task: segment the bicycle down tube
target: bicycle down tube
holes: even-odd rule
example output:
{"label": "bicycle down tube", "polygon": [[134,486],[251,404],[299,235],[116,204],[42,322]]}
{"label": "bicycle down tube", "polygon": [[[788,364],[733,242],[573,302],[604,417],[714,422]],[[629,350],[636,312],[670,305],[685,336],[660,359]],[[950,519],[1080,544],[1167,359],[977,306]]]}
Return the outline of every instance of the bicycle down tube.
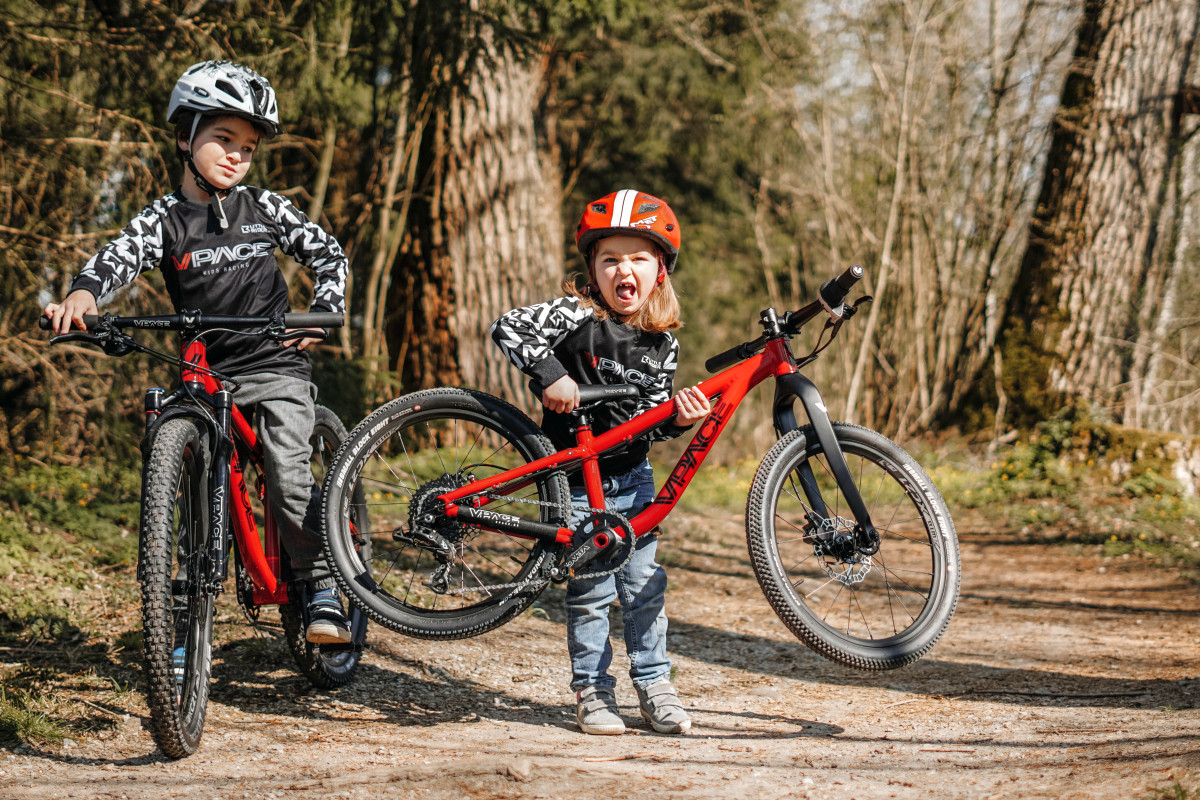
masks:
{"label": "bicycle down tube", "polygon": [[[774,376],[778,381],[776,395],[776,426],[786,430],[794,426],[790,402],[794,396],[803,404],[840,487],[857,522],[873,540],[874,526],[847,466],[816,385],[800,374],[783,337],[769,340],[762,352],[697,385],[710,400],[718,400],[695,434],[650,505],[630,520],[635,537],[653,530],[671,512],[745,396],[762,381]],[[490,500],[483,495],[490,489],[516,482],[547,469],[571,469],[585,464],[584,478],[591,504],[603,507],[595,499],[603,497],[598,475],[585,465],[596,462],[601,454],[669,421],[675,415],[674,400],[670,400],[598,436],[583,435],[577,445],[519,467],[467,485],[438,496],[446,505],[446,514],[472,524],[481,524],[511,533],[561,542],[571,541],[571,529],[480,510]],[[814,481],[805,481],[805,490],[815,514],[829,516]]]}

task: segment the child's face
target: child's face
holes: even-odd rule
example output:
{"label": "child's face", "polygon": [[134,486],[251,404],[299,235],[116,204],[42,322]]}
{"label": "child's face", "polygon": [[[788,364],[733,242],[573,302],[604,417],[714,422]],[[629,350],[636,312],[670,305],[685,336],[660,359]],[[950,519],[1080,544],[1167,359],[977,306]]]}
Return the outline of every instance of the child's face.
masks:
{"label": "child's face", "polygon": [[596,246],[593,265],[593,277],[608,307],[620,316],[628,316],[638,311],[646,302],[658,284],[659,264],[659,251],[653,241],[636,235],[617,235],[600,240]]}
{"label": "child's face", "polygon": [[[198,173],[219,190],[226,190],[235,186],[245,177],[258,146],[260,136],[256,127],[246,119],[236,116],[222,116],[205,126],[197,134],[192,144],[192,157]],[[187,142],[181,142],[181,147],[187,150]],[[184,174],[190,176],[190,170]]]}

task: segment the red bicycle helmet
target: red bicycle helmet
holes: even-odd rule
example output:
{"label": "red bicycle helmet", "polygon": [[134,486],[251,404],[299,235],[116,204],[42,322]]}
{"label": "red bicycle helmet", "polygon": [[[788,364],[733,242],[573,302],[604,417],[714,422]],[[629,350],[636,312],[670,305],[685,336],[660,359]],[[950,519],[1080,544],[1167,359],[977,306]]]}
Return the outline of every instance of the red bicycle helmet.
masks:
{"label": "red bicycle helmet", "polygon": [[585,259],[589,258],[592,245],[600,239],[617,235],[637,235],[653,239],[662,250],[668,274],[674,271],[681,242],[681,234],[676,216],[665,201],[643,192],[627,189],[611,193],[588,204],[577,228],[576,241],[577,247]]}

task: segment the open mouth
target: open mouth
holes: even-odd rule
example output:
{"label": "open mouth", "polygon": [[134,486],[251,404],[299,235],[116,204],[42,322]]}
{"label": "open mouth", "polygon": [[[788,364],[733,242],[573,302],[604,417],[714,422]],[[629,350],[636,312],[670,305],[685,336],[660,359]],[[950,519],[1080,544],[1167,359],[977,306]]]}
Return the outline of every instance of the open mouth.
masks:
{"label": "open mouth", "polygon": [[618,300],[624,302],[631,302],[637,299],[637,286],[632,280],[625,280],[618,283],[615,288],[615,295]]}

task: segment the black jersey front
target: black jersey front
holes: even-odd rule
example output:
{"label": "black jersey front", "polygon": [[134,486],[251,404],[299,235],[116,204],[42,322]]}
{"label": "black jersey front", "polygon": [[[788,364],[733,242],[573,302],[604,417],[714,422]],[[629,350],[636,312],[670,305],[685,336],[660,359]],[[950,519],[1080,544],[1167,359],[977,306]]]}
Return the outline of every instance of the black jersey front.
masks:
{"label": "black jersey front", "polygon": [[[166,287],[176,311],[197,310],[204,314],[240,316],[268,316],[289,311],[288,288],[275,256],[276,247],[314,270],[316,278],[312,311],[345,312],[344,286],[347,270],[346,256],[334,238],[314,224],[285,197],[262,189],[238,186],[222,202],[230,225],[222,230],[208,203],[190,202],[178,191],[154,202],[137,215],[115,240],[108,243],[90,260],[72,284],[71,289],[86,289],[98,298],[134,280],[141,272],[155,268],[162,270]],[[267,372],[309,379],[311,371],[306,353],[260,337],[231,333],[207,334],[208,363],[216,370],[231,375]]]}
{"label": "black jersey front", "polygon": [[[491,328],[492,338],[511,361],[544,388],[566,374],[580,384],[633,384],[640,390],[637,398],[602,404],[591,416],[593,433],[600,434],[670,399],[678,355],[678,341],[669,332],[646,332],[612,318],[598,319],[590,307],[573,297],[563,297],[551,302],[515,309],[500,317]],[[607,475],[621,474],[642,463],[653,441],[671,439],[687,429],[669,425],[600,460],[601,471]],[[576,444],[569,428],[571,415],[545,410],[541,427],[559,450]]]}

